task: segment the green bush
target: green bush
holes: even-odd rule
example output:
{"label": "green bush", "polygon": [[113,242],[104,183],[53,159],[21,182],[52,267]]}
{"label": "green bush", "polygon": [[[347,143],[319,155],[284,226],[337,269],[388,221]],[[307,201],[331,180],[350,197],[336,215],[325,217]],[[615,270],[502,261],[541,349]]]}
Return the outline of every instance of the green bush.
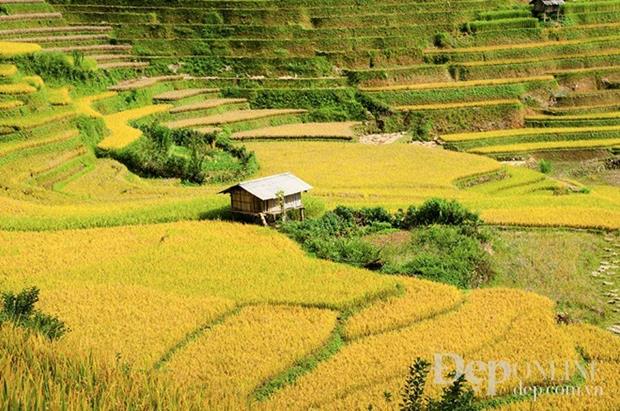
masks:
{"label": "green bush", "polygon": [[392,216],[384,208],[373,208],[355,209],[341,206],[317,219],[307,220],[302,222],[290,221],[282,225],[281,230],[300,244],[309,252],[317,257],[363,267],[374,266],[379,260],[380,252],[375,246],[363,240],[362,237],[368,234],[392,228]]}
{"label": "green bush", "polygon": [[[302,245],[305,250],[318,257],[362,267],[380,269],[385,273],[418,276],[464,288],[478,287],[489,281],[493,274],[489,260],[489,256],[484,247],[488,239],[488,234],[479,228],[480,220],[478,215],[467,210],[457,202],[434,199],[426,202],[420,207],[410,206],[406,211],[400,210],[394,215],[380,207],[358,209],[340,206],[318,218],[304,221],[289,221],[281,225],[280,230]],[[370,234],[388,232],[397,229],[412,229],[411,242],[393,259],[383,253],[381,249],[366,238]]]}
{"label": "green bush", "polygon": [[412,236],[405,255],[414,254],[403,262],[387,263],[384,268],[385,272],[398,274],[403,273],[453,285],[462,288],[476,288],[488,282],[493,276],[489,255],[484,249],[483,244],[478,237],[462,227],[452,226],[433,225],[428,227],[419,227],[412,230]]}
{"label": "green bush", "polygon": [[81,82],[97,78],[98,73],[81,54],[75,53],[74,58],[69,58],[66,54],[54,52],[52,53],[36,53],[16,58],[16,62],[19,68],[25,72],[39,75],[46,80],[72,82],[76,81]]}
{"label": "green bush", "polygon": [[407,220],[407,225],[401,225],[402,228],[410,228],[414,226],[423,226],[436,224],[447,225],[471,225],[476,226],[481,223],[479,216],[475,213],[468,210],[454,199],[450,201],[442,199],[429,199],[417,209],[411,207],[408,211],[410,215]]}
{"label": "green bush", "polygon": [[39,300],[39,289],[35,287],[23,290],[17,294],[10,292],[5,292],[1,293],[2,309],[0,312],[0,325],[4,322],[11,322],[15,325],[23,328],[33,330],[45,336],[51,340],[56,340],[63,336],[68,330],[64,323],[57,318],[43,313],[35,309],[35,305]]}
{"label": "green bush", "polygon": [[454,47],[455,43],[454,39],[450,33],[444,32],[440,32],[435,34],[433,41],[434,46],[440,48],[447,48]]}
{"label": "green bush", "polygon": [[76,126],[80,132],[80,137],[85,145],[94,149],[100,141],[104,138],[107,133],[107,129],[104,122],[101,118],[94,118],[82,116],[76,120]]}
{"label": "green bush", "polygon": [[540,172],[545,174],[549,174],[552,170],[552,165],[550,161],[543,159],[539,161],[538,167]]}
{"label": "green bush", "polygon": [[475,394],[472,388],[468,385],[464,374],[455,377],[454,382],[444,389],[441,398],[435,399],[424,396],[424,392],[431,363],[419,357],[410,365],[408,374],[404,385],[401,391],[401,401],[398,408],[402,411],[474,411],[479,409],[474,402],[475,398]]}
{"label": "green bush", "polygon": [[243,146],[239,146],[232,143],[227,133],[207,134],[188,129],[174,130],[154,124],[140,126],[144,134],[140,139],[122,150],[109,152],[110,155],[126,165],[132,171],[147,177],[179,178],[185,182],[197,184],[210,183],[221,183],[239,179],[252,174],[258,169],[258,164],[254,153],[249,151]]}

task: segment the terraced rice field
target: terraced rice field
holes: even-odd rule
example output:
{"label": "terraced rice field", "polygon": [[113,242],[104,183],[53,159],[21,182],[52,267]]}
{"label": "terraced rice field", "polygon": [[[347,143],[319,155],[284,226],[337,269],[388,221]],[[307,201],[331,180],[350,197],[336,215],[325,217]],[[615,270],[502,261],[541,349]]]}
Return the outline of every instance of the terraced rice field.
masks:
{"label": "terraced rice field", "polygon": [[355,136],[354,127],[362,124],[355,122],[339,122],[335,123],[312,123],[294,124],[270,127],[235,133],[231,136],[236,139],[245,140],[268,139],[315,139],[338,140],[352,140]]}
{"label": "terraced rice field", "polygon": [[128,121],[136,120],[154,114],[166,111],[172,106],[168,105],[152,105],[105,116],[104,120],[107,126],[110,131],[110,135],[103,140],[98,146],[103,149],[121,149],[139,139],[142,134],[141,131],[128,125]]}
{"label": "terraced rice field", "polygon": [[[432,198],[456,199],[492,225],[605,231],[613,240],[620,228],[620,191],[616,185],[557,179],[532,169],[499,163],[496,158],[525,159],[550,152],[604,153],[606,160],[615,159],[612,149],[620,146],[618,114],[618,1],[568,1],[562,22],[542,24],[521,1],[505,0],[378,2],[273,0],[234,2],[188,0],[171,6],[165,2],[0,0],[0,291],[16,291],[35,285],[42,291],[36,307],[63,320],[71,330],[55,343],[0,320],[0,408],[100,409],[397,409],[409,366],[417,356],[431,360],[436,353],[457,353],[478,365],[503,359],[522,370],[531,362],[568,364],[568,377],[556,382],[573,387],[601,386],[602,396],[568,396],[543,393],[536,399],[512,395],[521,384],[547,386],[551,381],[538,373],[505,375],[495,388],[496,409],[618,410],[619,341],[612,333],[586,324],[559,324],[555,301],[523,290],[498,288],[466,290],[413,277],[389,275],[313,257],[277,230],[229,221],[229,198],[217,193],[238,180],[197,185],[170,178],[142,178],[107,155],[120,153],[145,138],[136,125],[157,122],[171,128],[193,128],[254,152],[260,167],[252,178],[290,171],[314,186],[303,198],[311,218],[339,205],[404,209]],[[378,132],[400,137],[396,144],[359,145],[358,136]],[[481,372],[473,382],[478,400],[489,399],[489,376]],[[594,381],[576,379],[578,366],[598,362]],[[613,293],[615,276],[600,276],[607,293]],[[425,393],[438,397],[442,387],[429,384]],[[404,144],[410,139],[431,140],[444,144]],[[613,272],[613,261],[596,272]]]}

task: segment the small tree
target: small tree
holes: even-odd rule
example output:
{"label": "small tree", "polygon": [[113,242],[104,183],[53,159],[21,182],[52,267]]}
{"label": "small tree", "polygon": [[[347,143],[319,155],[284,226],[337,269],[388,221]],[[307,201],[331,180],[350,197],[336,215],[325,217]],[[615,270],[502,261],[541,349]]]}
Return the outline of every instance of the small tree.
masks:
{"label": "small tree", "polygon": [[477,408],[474,402],[474,392],[467,384],[465,376],[461,375],[449,386],[444,389],[441,397],[438,401],[424,395],[424,390],[430,366],[429,362],[419,357],[410,365],[408,375],[401,393],[400,411],[475,411]]}
{"label": "small tree", "polygon": [[206,144],[200,140],[193,140],[190,144],[190,157],[186,166],[187,176],[187,180],[194,183],[200,184],[204,183],[206,177],[204,169],[207,158],[208,157]]}
{"label": "small tree", "polygon": [[425,406],[424,389],[425,388],[427,375],[430,367],[430,363],[422,358],[417,358],[409,367],[409,372],[401,393],[402,397],[400,408],[401,411],[416,411],[423,410]]}
{"label": "small tree", "polygon": [[538,165],[539,171],[545,174],[547,174],[551,172],[553,167],[550,161],[543,159],[541,159]]}

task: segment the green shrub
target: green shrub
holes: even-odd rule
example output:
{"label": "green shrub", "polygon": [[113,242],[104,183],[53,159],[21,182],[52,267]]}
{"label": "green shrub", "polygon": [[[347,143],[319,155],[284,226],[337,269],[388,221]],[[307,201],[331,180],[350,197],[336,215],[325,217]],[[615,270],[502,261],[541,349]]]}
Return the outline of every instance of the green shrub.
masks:
{"label": "green shrub", "polygon": [[472,388],[468,385],[464,374],[457,376],[451,385],[445,388],[440,399],[435,399],[424,396],[424,392],[431,363],[419,357],[410,365],[409,370],[405,383],[401,392],[401,402],[398,407],[402,411],[473,411],[479,409],[474,402],[475,398],[475,394]]}
{"label": "green shrub", "polygon": [[403,258],[397,258],[392,262],[385,263],[384,271],[390,273],[403,273],[453,285],[462,288],[476,288],[486,283],[493,277],[493,273],[488,253],[484,250],[484,246],[480,239],[467,230],[460,227],[433,225],[434,226],[413,229],[410,243],[406,246],[403,255],[413,257]]}
{"label": "green shrub", "polygon": [[413,141],[431,141],[433,138],[432,134],[433,130],[433,123],[432,119],[428,117],[425,113],[413,113],[410,117],[410,131],[411,137]]}
{"label": "green shrub", "polygon": [[543,159],[539,161],[538,167],[540,172],[545,174],[549,174],[552,170],[552,165],[550,161]]}
{"label": "green shrub", "polygon": [[448,225],[471,225],[478,226],[481,222],[479,216],[475,213],[468,210],[454,199],[450,201],[442,199],[429,199],[417,209],[413,209],[407,210],[412,213],[407,223],[412,224],[402,228],[410,228],[414,226],[421,226],[437,224]]}
{"label": "green shrub", "polygon": [[80,132],[80,137],[85,145],[94,149],[100,141],[104,138],[107,133],[107,129],[104,122],[101,118],[94,118],[82,116],[76,120],[76,126]]}
{"label": "green shrub", "polygon": [[110,152],[110,155],[126,165],[132,171],[147,177],[179,178],[185,182],[197,184],[210,183],[221,183],[239,179],[252,174],[258,169],[258,164],[254,153],[249,151],[243,146],[239,146],[232,143],[227,132],[212,134],[206,134],[187,129],[173,130],[154,124],[140,126],[144,134],[140,139],[122,150]]}
{"label": "green shrub", "polygon": [[4,292],[1,294],[2,306],[2,311],[0,311],[0,325],[4,322],[11,322],[17,326],[27,329],[33,330],[45,336],[51,340],[56,340],[63,336],[68,330],[64,323],[57,318],[43,313],[35,309],[35,305],[39,300],[39,288],[33,287],[15,294],[11,292]]}
{"label": "green shrub", "polygon": [[[380,268],[387,273],[409,274],[455,285],[464,288],[477,287],[491,279],[492,273],[484,245],[488,240],[488,235],[479,228],[480,218],[456,202],[435,199],[427,201],[419,208],[412,206],[405,211],[400,210],[394,215],[380,207],[355,209],[350,207],[340,206],[318,218],[302,221],[288,221],[280,226],[281,231],[302,245],[305,250],[318,257],[368,268]],[[406,247],[405,258],[398,257],[392,262],[382,262],[382,250],[365,238],[369,235],[389,231],[395,229],[412,229],[412,240]]]}
{"label": "green shrub", "polygon": [[305,250],[318,257],[362,267],[376,266],[380,258],[380,252],[378,248],[362,239],[364,235],[392,228],[392,216],[384,208],[372,208],[356,209],[340,206],[317,219],[307,220],[302,222],[290,221],[281,226],[281,230],[296,241],[302,244]]}
{"label": "green shrub", "polygon": [[76,52],[73,59],[62,53],[53,52],[51,53],[36,53],[20,57],[15,59],[18,66],[22,71],[29,73],[36,74],[42,77],[47,81],[49,80],[57,82],[63,81],[66,82],[94,80],[98,75],[94,68],[88,65],[83,56]]}
{"label": "green shrub", "polygon": [[440,32],[435,34],[433,41],[434,46],[440,48],[447,48],[454,47],[455,42],[454,39],[450,33],[444,32]]}

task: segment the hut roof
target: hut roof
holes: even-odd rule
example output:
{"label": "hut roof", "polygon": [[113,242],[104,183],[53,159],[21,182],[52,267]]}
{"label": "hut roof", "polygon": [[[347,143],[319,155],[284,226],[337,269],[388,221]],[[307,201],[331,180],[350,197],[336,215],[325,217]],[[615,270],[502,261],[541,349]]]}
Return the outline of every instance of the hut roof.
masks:
{"label": "hut roof", "polygon": [[531,0],[529,4],[536,3],[537,1],[541,1],[545,6],[557,6],[562,5],[566,2],[563,0]]}
{"label": "hut roof", "polygon": [[220,192],[220,194],[230,193],[236,189],[240,188],[250,193],[261,200],[269,200],[277,198],[280,191],[286,196],[310,190],[313,187],[308,184],[291,173],[288,172],[280,174],[243,182],[228,188]]}

